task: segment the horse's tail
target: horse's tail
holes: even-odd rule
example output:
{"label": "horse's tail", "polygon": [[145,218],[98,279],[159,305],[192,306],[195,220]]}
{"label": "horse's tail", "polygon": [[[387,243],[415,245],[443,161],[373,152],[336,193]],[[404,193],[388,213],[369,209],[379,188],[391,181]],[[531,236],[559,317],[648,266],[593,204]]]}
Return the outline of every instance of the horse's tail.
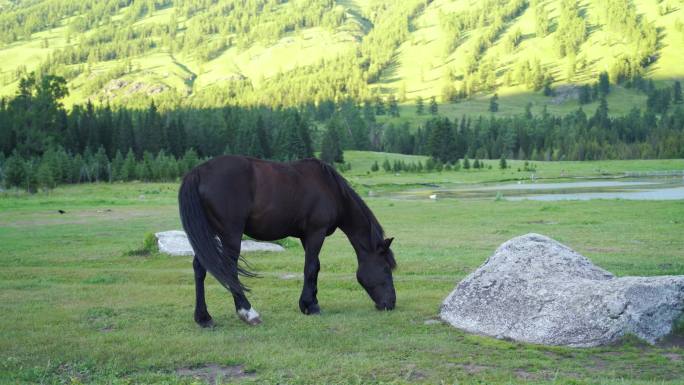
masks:
{"label": "horse's tail", "polygon": [[198,192],[199,176],[196,170],[191,170],[184,178],[179,191],[179,207],[182,224],[191,245],[201,265],[213,275],[223,286],[232,291],[238,291],[244,288],[239,281],[235,272],[240,270],[237,265],[237,258],[233,259],[224,255],[222,245],[216,233],[209,222]]}

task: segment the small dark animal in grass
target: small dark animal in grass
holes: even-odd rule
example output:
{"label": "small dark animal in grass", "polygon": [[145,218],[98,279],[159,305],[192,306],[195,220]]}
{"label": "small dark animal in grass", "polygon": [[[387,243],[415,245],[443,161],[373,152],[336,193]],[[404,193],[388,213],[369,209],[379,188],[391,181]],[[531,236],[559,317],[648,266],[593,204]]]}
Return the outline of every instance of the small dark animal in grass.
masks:
{"label": "small dark animal in grass", "polygon": [[319,255],[324,239],[339,227],[347,236],[356,253],[358,262],[357,279],[380,310],[393,310],[396,298],[391,271],[396,265],[391,248],[392,238],[384,239],[383,229],[371,211],[340,174],[330,166],[316,159],[310,159],[288,163],[271,162],[248,157],[234,156],[221,156],[213,159],[195,168],[184,177],[179,193],[180,214],[184,229],[195,252],[194,264],[196,292],[195,322],[204,327],[214,325],[205,304],[204,283],[207,270],[232,293],[238,315],[244,321],[252,325],[261,323],[260,317],[245,296],[245,290],[237,275],[254,276],[238,265],[242,233],[259,240],[270,241],[290,236],[299,238],[305,250],[304,285],[299,301],[300,310],[305,314],[318,314],[320,310],[317,299],[317,278],[320,267]]}
{"label": "small dark animal in grass", "polygon": [[58,212],[60,214],[64,214],[67,213],[63,210],[59,209]]}

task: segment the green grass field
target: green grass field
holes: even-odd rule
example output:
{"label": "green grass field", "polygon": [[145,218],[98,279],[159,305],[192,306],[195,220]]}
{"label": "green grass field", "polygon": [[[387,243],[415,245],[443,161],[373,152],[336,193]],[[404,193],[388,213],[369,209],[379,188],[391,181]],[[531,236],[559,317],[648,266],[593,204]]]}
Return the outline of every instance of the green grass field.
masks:
{"label": "green grass field", "polygon": [[[194,285],[190,258],[136,253],[148,232],[180,228],[176,202],[177,184],[128,183],[67,186],[34,195],[6,191],[0,199],[0,383],[30,383],[63,384],[200,383],[195,378],[179,376],[177,370],[209,365],[241,365],[247,375],[222,380],[227,383],[364,384],[444,383],[479,384],[547,383],[558,384],[680,384],[684,375],[684,348],[680,346],[650,346],[630,338],[614,346],[584,349],[536,346],[470,335],[443,324],[425,324],[436,317],[440,303],[460,279],[481,264],[505,240],[531,231],[546,234],[581,252],[598,265],[620,275],[684,275],[684,201],[645,202],[614,200],[579,202],[552,202],[475,200],[409,201],[365,197],[389,235],[396,238],[393,247],[399,266],[395,274],[398,302],[395,312],[378,312],[354,278],[356,260],[351,247],[339,231],[328,239],[322,251],[319,295],[323,315],[310,317],[300,314],[297,303],[302,284],[303,250],[295,241],[282,254],[254,253],[246,257],[263,278],[246,280],[253,292],[248,296],[265,321],[261,326],[248,327],[236,318],[231,296],[211,277],[207,280],[208,307],[218,326],[212,330],[200,330],[192,320]],[[412,184],[425,180],[478,182],[500,178],[501,170],[415,175],[364,175],[377,154],[346,153],[353,169],[347,176],[357,183]],[[539,163],[539,173],[567,170],[575,175],[596,175],[602,170],[616,172],[684,168],[682,161]]]}
{"label": "green grass field", "polygon": [[535,170],[526,172],[524,168],[525,161],[513,160],[507,160],[508,168],[504,170],[499,168],[499,160],[483,160],[487,168],[453,171],[411,173],[405,172],[386,172],[381,169],[375,173],[370,171],[372,164],[377,161],[380,166],[386,158],[391,164],[396,160],[401,160],[407,163],[416,163],[421,162],[425,164],[427,157],[421,156],[358,151],[344,151],[345,162],[351,164],[351,169],[344,174],[358,189],[371,188],[405,188],[413,185],[426,184],[488,183],[493,182],[516,181],[529,181],[533,174],[535,179],[556,180],[580,177],[589,178],[621,177],[628,173],[645,173],[653,171],[665,171],[684,170],[684,159],[658,160],[612,160],[587,162],[577,161],[556,162],[534,161],[528,162]]}

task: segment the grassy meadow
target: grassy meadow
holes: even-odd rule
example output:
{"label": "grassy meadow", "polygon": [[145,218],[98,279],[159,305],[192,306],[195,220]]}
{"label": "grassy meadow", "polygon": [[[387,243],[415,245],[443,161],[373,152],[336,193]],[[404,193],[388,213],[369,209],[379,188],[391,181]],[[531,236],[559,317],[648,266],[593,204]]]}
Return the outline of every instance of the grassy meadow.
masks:
{"label": "grassy meadow", "polygon": [[[211,276],[207,280],[207,303],[218,327],[210,330],[198,329],[193,320],[194,285],[191,258],[140,252],[146,233],[180,228],[176,202],[177,184],[128,183],[66,186],[33,195],[9,191],[0,196],[0,383],[109,384],[153,383],[178,384],[202,383],[203,379],[180,375],[194,368],[215,365],[241,369],[240,376],[217,379],[215,383],[369,384],[449,383],[470,384],[550,383],[555,384],[681,384],[684,376],[684,347],[674,344],[647,345],[629,337],[614,346],[578,349],[524,344],[468,334],[435,321],[441,301],[465,275],[479,266],[503,241],[528,232],[544,233],[579,251],[600,266],[618,275],[684,275],[684,202],[603,200],[554,202],[475,200],[393,200],[375,197],[365,198],[390,236],[395,237],[397,308],[392,312],[378,312],[354,277],[356,264],[352,248],[340,231],[328,238],[321,253],[322,270],[319,281],[320,316],[303,316],[297,306],[302,281],[303,251],[297,242],[288,242],[284,254],[254,253],[246,257],[262,278],[247,280],[251,302],[265,321],[257,327],[246,326],[235,316],[232,298]],[[365,175],[373,161],[386,155],[345,153],[353,169],[346,175],[359,187],[372,182],[404,184],[509,180],[508,173],[517,174],[517,162],[512,169],[397,175],[381,172],[374,176]],[[558,163],[538,162],[538,174],[553,176],[563,169],[574,175],[600,175],[602,170],[614,172],[683,169],[683,161],[657,161]]]}

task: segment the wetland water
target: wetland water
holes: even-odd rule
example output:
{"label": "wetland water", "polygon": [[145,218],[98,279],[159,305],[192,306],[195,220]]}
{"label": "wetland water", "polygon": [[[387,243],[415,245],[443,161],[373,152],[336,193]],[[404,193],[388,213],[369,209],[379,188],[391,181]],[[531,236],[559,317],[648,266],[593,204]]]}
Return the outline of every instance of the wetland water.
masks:
{"label": "wetland water", "polygon": [[555,182],[546,182],[530,180],[515,182],[470,185],[472,184],[456,184],[438,187],[428,187],[383,194],[379,194],[400,199],[494,199],[498,196],[507,200],[530,200],[549,201],[572,200],[613,199],[638,200],[684,200],[684,176],[655,177],[594,179],[584,179],[573,181]]}

